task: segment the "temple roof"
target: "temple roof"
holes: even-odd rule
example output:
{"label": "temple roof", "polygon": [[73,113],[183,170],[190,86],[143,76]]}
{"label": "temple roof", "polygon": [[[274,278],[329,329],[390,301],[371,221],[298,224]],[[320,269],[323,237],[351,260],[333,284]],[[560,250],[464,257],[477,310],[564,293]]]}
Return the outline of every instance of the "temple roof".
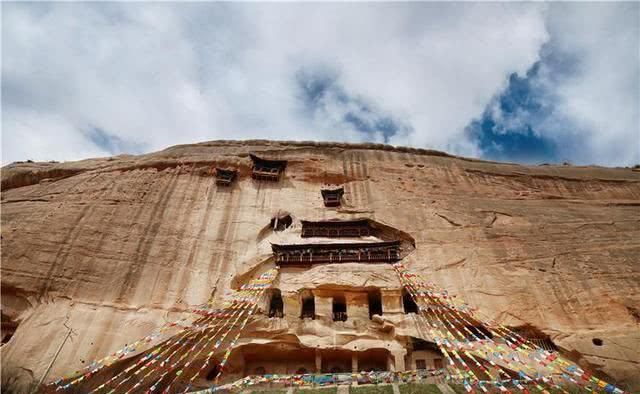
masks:
{"label": "temple roof", "polygon": [[345,227],[362,226],[366,226],[370,227],[368,219],[344,220],[339,220],[335,219],[333,220],[317,221],[313,221],[301,220],[302,226],[325,227]]}
{"label": "temple roof", "polygon": [[280,167],[284,168],[287,164],[287,160],[277,160],[267,159],[261,158],[255,155],[250,153],[249,155],[252,161],[256,164],[261,164],[266,166],[275,167]]}

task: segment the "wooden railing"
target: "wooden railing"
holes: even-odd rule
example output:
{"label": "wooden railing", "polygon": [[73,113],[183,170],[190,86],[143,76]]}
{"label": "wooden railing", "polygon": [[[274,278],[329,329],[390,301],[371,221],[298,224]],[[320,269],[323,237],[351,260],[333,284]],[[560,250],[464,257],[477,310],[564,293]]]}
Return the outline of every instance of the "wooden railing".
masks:
{"label": "wooden railing", "polygon": [[333,321],[339,321],[346,322],[348,317],[346,312],[333,312]]}
{"label": "wooden railing", "polygon": [[284,253],[276,255],[276,260],[278,264],[302,264],[325,263],[369,262],[392,262],[400,259],[400,254],[398,250],[389,250],[387,251],[360,253],[353,252],[321,254],[320,253],[300,254]]}

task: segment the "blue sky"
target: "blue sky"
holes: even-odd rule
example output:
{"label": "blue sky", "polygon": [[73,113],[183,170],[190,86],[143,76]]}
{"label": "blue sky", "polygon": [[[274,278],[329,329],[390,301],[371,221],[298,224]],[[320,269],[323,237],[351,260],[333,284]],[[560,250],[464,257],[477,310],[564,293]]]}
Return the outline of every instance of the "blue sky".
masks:
{"label": "blue sky", "polygon": [[[537,61],[523,76],[513,73],[509,76],[507,87],[496,96],[479,118],[472,121],[467,129],[471,137],[476,142],[484,157],[496,160],[526,162],[524,163],[555,162],[563,160],[563,155],[572,156],[571,151],[580,148],[574,145],[576,141],[567,141],[563,144],[555,139],[540,132],[543,121],[552,114],[553,110],[544,96],[545,92],[535,86],[540,73],[541,62]],[[500,115],[496,116],[496,110]]]}
{"label": "blue sky", "polygon": [[178,144],[210,140],[255,138],[360,142],[368,141],[437,149],[464,156],[525,163],[564,162],[618,166],[640,164],[640,3],[215,3],[3,3],[2,16],[2,163],[20,160],[71,160],[124,153],[143,153]]}

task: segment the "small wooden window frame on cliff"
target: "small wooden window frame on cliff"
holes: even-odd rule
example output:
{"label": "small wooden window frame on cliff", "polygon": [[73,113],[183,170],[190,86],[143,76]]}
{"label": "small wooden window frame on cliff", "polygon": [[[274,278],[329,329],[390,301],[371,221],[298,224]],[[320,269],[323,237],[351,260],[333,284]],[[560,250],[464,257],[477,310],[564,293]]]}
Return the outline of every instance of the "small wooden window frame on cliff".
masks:
{"label": "small wooden window frame on cliff", "polygon": [[321,193],[325,207],[337,207],[341,206],[341,200],[344,193],[344,188],[341,187],[337,189],[321,189]]}
{"label": "small wooden window frame on cliff", "polygon": [[278,182],[280,179],[286,168],[287,162],[286,160],[269,160],[258,157],[250,153],[250,157],[253,163],[252,172],[252,178],[256,180],[260,180]]}
{"label": "small wooden window frame on cliff", "polygon": [[216,185],[221,186],[229,186],[233,183],[237,176],[237,171],[235,170],[224,169],[220,168],[216,168]]}

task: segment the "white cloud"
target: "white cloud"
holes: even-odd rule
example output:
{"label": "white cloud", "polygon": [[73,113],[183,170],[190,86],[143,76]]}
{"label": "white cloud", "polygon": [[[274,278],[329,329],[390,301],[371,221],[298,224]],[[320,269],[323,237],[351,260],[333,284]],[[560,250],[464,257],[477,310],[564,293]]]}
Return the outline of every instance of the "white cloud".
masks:
{"label": "white cloud", "polygon": [[27,110],[17,110],[6,113],[3,118],[3,130],[10,130],[9,139],[3,134],[3,161],[8,162],[16,160],[24,161],[29,160],[64,160],[70,157],[78,157],[78,153],[82,151],[82,158],[93,157],[105,157],[111,155],[106,151],[101,149],[95,145],[63,118],[53,114],[45,114]]}
{"label": "white cloud", "polygon": [[559,3],[553,5],[549,20],[549,29],[554,38],[552,44],[557,51],[579,59],[576,70],[565,78],[550,83],[554,92],[558,95],[558,113],[571,121],[582,133],[579,137],[584,141],[588,151],[576,153],[582,161],[608,165],[627,165],[640,163],[640,2],[610,4],[602,3]]}
{"label": "white cloud", "polygon": [[[545,23],[566,11],[541,4],[469,4],[418,3],[332,4],[261,4],[193,3],[176,5],[155,3],[24,3],[3,4],[3,162],[26,159],[77,159],[102,153],[82,131],[94,126],[132,145],[154,150],[175,144],[223,138],[250,138],[340,140],[382,139],[381,134],[365,135],[343,118],[352,105],[365,104],[376,113],[358,112],[370,121],[387,117],[408,126],[391,138],[391,143],[436,148],[474,156],[480,152],[463,130],[472,118],[479,116],[495,94],[505,87],[510,72],[524,73],[539,57],[540,47],[550,39]],[[325,95],[321,109],[310,114],[303,99],[297,77],[306,68],[334,71],[340,91],[349,98],[347,106],[337,94]],[[69,146],[53,154],[46,141]],[[14,150],[22,132],[33,135]],[[573,89],[584,98],[579,80]],[[578,113],[568,102],[566,112]],[[606,18],[600,22],[604,27],[613,22]],[[570,85],[563,91],[572,96]],[[596,119],[589,130],[600,125]]]}

